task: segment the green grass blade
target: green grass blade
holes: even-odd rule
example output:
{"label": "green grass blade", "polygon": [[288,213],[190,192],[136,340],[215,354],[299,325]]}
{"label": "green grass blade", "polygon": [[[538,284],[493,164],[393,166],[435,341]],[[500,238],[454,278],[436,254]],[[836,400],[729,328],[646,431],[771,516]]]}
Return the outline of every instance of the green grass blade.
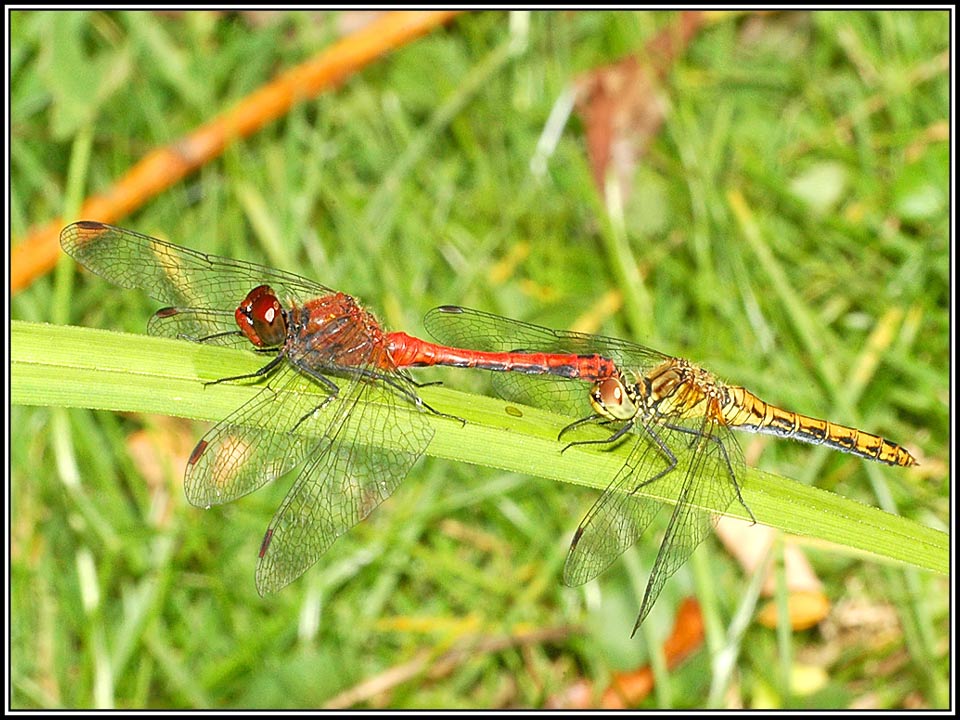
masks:
{"label": "green grass blade", "polygon": [[[203,382],[253,372],[266,362],[251,353],[166,339],[104,331],[15,321],[11,327],[11,399],[14,404],[156,413],[214,421],[224,417],[261,390],[259,383],[228,383],[204,386]],[[569,420],[534,408],[512,406],[501,400],[461,393],[444,387],[425,387],[419,393],[433,408],[465,419],[466,426],[452,419],[429,415],[436,432],[427,455],[603,489],[625,460],[629,442],[611,450],[574,448],[562,453],[556,435]],[[944,574],[949,569],[948,534],[843,497],[778,476],[750,469],[743,483],[743,495],[758,521],[782,530]],[[745,510],[735,502],[726,513],[746,519]],[[305,382],[302,391],[323,394],[321,389]],[[672,497],[655,495],[668,503]]]}

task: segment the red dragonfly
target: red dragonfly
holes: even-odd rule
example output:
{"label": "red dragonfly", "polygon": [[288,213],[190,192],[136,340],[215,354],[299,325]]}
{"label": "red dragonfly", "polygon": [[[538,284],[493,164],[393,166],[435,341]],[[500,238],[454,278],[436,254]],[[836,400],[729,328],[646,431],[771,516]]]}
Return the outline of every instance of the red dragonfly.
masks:
{"label": "red dragonfly", "polygon": [[[265,378],[269,381],[263,390],[204,435],[191,454],[184,475],[185,496],[192,505],[207,508],[245,495],[303,463],[300,473],[268,527],[259,552],[256,583],[260,595],[277,591],[303,574],[337,539],[392,494],[431,441],[433,430],[424,418],[425,410],[442,416],[420,400],[415,391],[417,384],[403,368],[442,365],[599,380],[619,374],[611,362],[598,354],[470,351],[426,342],[403,333],[386,333],[374,317],[349,296],[299,276],[252,263],[202,253],[132,231],[97,222],[83,221],[66,226],[59,237],[64,251],[89,270],[122,287],[140,289],[154,299],[172,305],[156,312],[147,325],[149,334],[276,353],[257,373],[217,381]],[[306,377],[328,392],[318,405],[315,394],[295,392]]]}

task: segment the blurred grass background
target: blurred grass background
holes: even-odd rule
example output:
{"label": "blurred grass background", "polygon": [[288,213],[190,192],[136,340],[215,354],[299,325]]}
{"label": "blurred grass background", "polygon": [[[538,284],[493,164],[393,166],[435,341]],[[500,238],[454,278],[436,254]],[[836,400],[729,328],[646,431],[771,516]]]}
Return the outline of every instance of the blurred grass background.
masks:
{"label": "blurred grass background", "polygon": [[[621,204],[603,200],[593,183],[580,116],[572,116],[549,153],[542,142],[546,121],[577,77],[636,51],[677,17],[672,13],[472,13],[375,63],[336,90],[304,104],[119,223],[194,248],[291,269],[363,299],[388,327],[422,335],[420,316],[434,304],[459,303],[542,324],[621,336],[694,361],[784,407],[858,426],[906,444],[922,465],[908,472],[785,441],[740,435],[748,462],[938,527],[949,526],[949,224],[948,73],[937,69],[948,46],[948,13],[796,13],[724,17],[699,33],[659,87],[667,118],[636,168]],[[390,669],[410,675],[365,697],[363,707],[531,707],[555,703],[581,676],[603,688],[613,672],[642,664],[668,633],[679,598],[696,589],[711,621],[731,617],[749,580],[711,539],[669,583],[638,639],[628,637],[657,542],[642,543],[585,590],[564,588],[558,580],[570,535],[596,495],[587,489],[426,458],[391,500],[336,544],[300,581],[275,597],[258,598],[252,577],[260,539],[289,482],[205,513],[187,505],[181,490],[184,460],[204,427],[167,418],[17,407],[11,409],[11,703],[13,707],[316,707]],[[363,14],[75,13],[14,12],[11,16],[11,237],[79,202],[64,188],[68,167],[88,136],[93,144],[83,193],[102,189],[148,151],[191,130],[274,75],[336,40]],[[809,553],[836,607],[829,621],[786,640],[757,624],[747,628],[723,703],[751,707],[944,707],[948,701],[948,579],[825,551]],[[11,317],[141,332],[156,303],[93,278],[43,277],[11,300]],[[659,683],[649,706],[697,707],[707,702],[712,668],[706,648]],[[510,637],[533,630],[557,631],[548,642],[466,653],[450,664],[432,662],[467,639]],[[489,390],[481,374],[422,372],[460,389]]]}

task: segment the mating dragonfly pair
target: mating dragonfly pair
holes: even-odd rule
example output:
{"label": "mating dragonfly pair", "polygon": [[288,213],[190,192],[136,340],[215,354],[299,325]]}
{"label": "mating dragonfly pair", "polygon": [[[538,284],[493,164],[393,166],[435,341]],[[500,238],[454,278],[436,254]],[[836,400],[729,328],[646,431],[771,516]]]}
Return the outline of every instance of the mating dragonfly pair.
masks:
{"label": "mating dragonfly pair", "polygon": [[[342,535],[392,494],[431,441],[434,432],[424,415],[428,412],[460,420],[430,408],[418,396],[407,368],[441,365],[497,371],[495,386],[503,398],[548,409],[576,419],[559,433],[596,422],[611,429],[607,439],[572,442],[567,445],[633,443],[625,463],[578,526],[562,573],[565,584],[580,585],[597,576],[643,535],[662,505],[646,495],[656,484],[679,476],[677,500],[644,594],[634,633],[651,609],[667,579],[689,558],[716,520],[704,507],[724,512],[736,498],[752,516],[739,491],[745,463],[732,429],[773,434],[819,444],[892,465],[913,466],[915,459],[900,445],[867,432],[783,410],[764,402],[744,388],[727,385],[693,363],[615,338],[554,330],[456,306],[442,306],[427,313],[424,326],[442,345],[397,332],[389,333],[351,297],[291,273],[195,251],[128,230],[84,220],[68,226],[61,233],[61,247],[85,268],[122,287],[139,289],[169,305],[152,316],[147,329],[151,334],[275,353],[273,358],[255,374],[218,380],[269,379],[263,390],[205,434],[192,452],[185,471],[185,495],[194,506],[207,507],[240,498],[303,463],[301,471],[267,529],[259,553],[255,582],[261,595],[278,590],[299,577]],[[318,405],[315,393],[296,392],[306,376],[328,394]]]}

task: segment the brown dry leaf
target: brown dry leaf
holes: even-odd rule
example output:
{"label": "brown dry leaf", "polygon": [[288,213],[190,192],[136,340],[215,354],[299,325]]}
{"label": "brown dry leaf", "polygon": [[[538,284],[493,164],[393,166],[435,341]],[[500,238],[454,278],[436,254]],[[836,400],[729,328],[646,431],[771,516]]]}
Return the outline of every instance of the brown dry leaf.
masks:
{"label": "brown dry leaf", "polygon": [[658,96],[658,87],[646,66],[642,66],[636,57],[631,56],[615,64],[595,70],[578,82],[576,105],[585,124],[588,155],[596,187],[604,195],[607,173],[612,170],[623,196],[627,196],[637,160],[643,155],[650,141],[662,123],[666,106]]}
{"label": "brown dry leaf", "polygon": [[[784,543],[784,561],[787,587],[790,594],[788,603],[792,629],[797,630],[805,629],[821,621],[829,613],[830,605],[823,591],[821,583],[801,550],[787,538]],[[727,549],[737,560],[747,575],[755,572],[766,557],[778,531],[773,528],[730,517],[722,517],[716,526],[717,534]],[[776,626],[776,604],[772,603],[763,608],[757,616],[759,622],[768,627]],[[774,594],[776,580],[772,568],[768,568],[761,593],[768,597]]]}
{"label": "brown dry leaf", "polygon": [[[820,623],[828,615],[831,605],[822,591],[791,591],[788,598],[788,611],[791,628],[796,631],[806,630]],[[762,625],[769,628],[775,628],[778,620],[778,608],[775,600],[771,600],[762,607],[757,614],[757,621]]]}
{"label": "brown dry leaf", "polygon": [[[703,620],[699,604],[694,598],[688,597],[679,606],[673,631],[664,644],[663,651],[668,669],[673,669],[702,645],[704,637]],[[603,694],[600,706],[605,709],[622,709],[635,706],[641,702],[652,692],[654,685],[654,677],[652,669],[648,664],[634,671],[621,673],[615,673],[610,685]]]}
{"label": "brown dry leaf", "polygon": [[576,107],[585,124],[588,154],[596,186],[604,196],[607,176],[611,169],[624,199],[628,196],[636,164],[661,126],[667,108],[660,91],[661,80],[675,60],[685,49],[703,23],[703,14],[694,10],[679,14],[674,24],[664,29],[648,42],[642,53],[624,58],[618,62],[598,68],[582,76],[577,82]]}

